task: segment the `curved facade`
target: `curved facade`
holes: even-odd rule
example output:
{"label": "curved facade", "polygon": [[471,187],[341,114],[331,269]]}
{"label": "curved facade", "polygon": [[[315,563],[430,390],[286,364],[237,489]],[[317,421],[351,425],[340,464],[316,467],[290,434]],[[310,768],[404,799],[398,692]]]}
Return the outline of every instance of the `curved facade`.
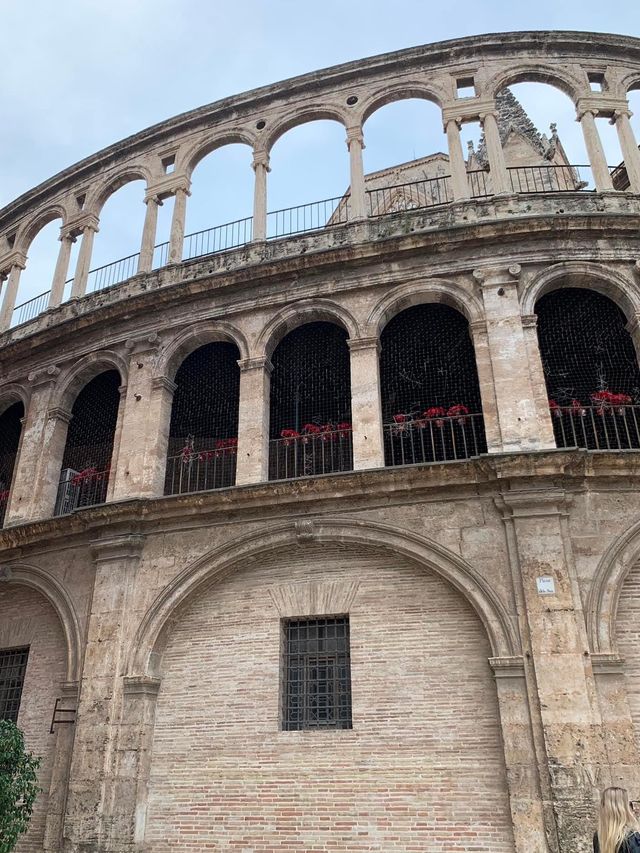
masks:
{"label": "curved facade", "polygon": [[[218,102],[154,126],[65,170],[0,211],[0,515],[0,712],[17,720],[43,761],[39,809],[18,851],[146,851],[461,851],[563,853],[589,850],[598,791],[622,783],[640,800],[637,673],[640,648],[634,621],[640,541],[640,323],[640,155],[629,119],[628,92],[640,87],[640,41],[621,36],[547,32],[489,35],[421,47],[328,69]],[[269,151],[288,129],[322,117],[345,126],[351,183],[343,197],[278,212],[267,207]],[[379,106],[412,96],[438,104],[449,147],[433,173],[424,161],[365,176],[362,124]],[[185,236],[191,173],[205,154],[234,141],[252,146],[256,188],[252,217]],[[569,163],[554,130],[549,139],[527,125],[504,88],[522,81],[550,82],[574,101],[590,163]],[[102,207],[113,191],[135,178],[147,182],[141,252],[95,270],[90,259]],[[20,275],[38,230],[56,218],[61,221],[60,252],[48,291],[16,307]],[[613,121],[625,161],[611,169],[605,159],[597,121]],[[170,242],[156,245],[158,204],[175,196]],[[472,120],[483,124],[482,146],[464,159],[459,128]],[[81,241],[73,280],[68,272],[72,243]]]}

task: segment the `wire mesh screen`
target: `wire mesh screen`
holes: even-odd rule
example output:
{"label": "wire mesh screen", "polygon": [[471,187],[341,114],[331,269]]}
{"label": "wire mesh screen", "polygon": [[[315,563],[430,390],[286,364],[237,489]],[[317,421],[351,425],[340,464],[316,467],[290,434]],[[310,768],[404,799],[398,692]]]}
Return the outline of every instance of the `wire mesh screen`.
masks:
{"label": "wire mesh screen", "polygon": [[103,503],[106,499],[112,453],[120,399],[119,387],[121,383],[119,372],[113,370],[103,372],[87,383],[77,396],[72,409],[72,418],[69,424],[54,515],[62,515],[81,507]]}
{"label": "wire mesh screen", "polygon": [[0,719],[17,722],[25,673],[27,664],[29,648],[20,648],[0,650]]}
{"label": "wire mesh screen", "polygon": [[240,356],[237,345],[225,342],[216,342],[199,347],[185,359],[178,371],[175,380],[177,386],[173,401],[164,494],[173,494],[231,486],[235,481],[237,445],[240,370],[237,363]]}
{"label": "wire mesh screen", "polygon": [[440,304],[426,304],[408,308],[390,320],[381,335],[380,370],[386,465],[396,465],[462,459],[486,452],[486,445],[474,349],[466,319],[456,309]]}
{"label": "wire mesh screen", "polygon": [[273,370],[271,378],[270,417],[270,479],[282,479],[348,470],[352,468],[350,362],[346,331],[330,322],[311,322],[294,329],[280,342],[272,356]]}
{"label": "wire mesh screen", "polygon": [[283,675],[283,730],[295,730],[321,728],[351,728],[351,693],[349,619],[345,616],[317,619],[291,620],[284,623],[285,641]]}
{"label": "wire mesh screen", "polygon": [[21,420],[24,416],[24,408],[22,402],[17,402],[7,408],[0,417],[0,527],[2,527],[8,503],[13,474],[21,433]]}
{"label": "wire mesh screen", "polygon": [[557,446],[579,446],[591,449],[627,449],[640,447],[640,373],[635,349],[630,335],[626,329],[626,319],[621,309],[606,296],[584,288],[564,288],[543,296],[536,305],[540,350]]}

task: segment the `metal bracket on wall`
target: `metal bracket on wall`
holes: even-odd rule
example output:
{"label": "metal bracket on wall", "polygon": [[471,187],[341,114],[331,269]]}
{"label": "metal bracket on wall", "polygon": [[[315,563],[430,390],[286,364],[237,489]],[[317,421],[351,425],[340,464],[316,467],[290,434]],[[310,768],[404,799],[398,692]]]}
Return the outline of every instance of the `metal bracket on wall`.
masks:
{"label": "metal bracket on wall", "polygon": [[50,729],[50,733],[53,734],[55,730],[55,725],[66,724],[74,724],[76,720],[76,708],[61,708],[60,704],[66,700],[63,696],[56,699]]}

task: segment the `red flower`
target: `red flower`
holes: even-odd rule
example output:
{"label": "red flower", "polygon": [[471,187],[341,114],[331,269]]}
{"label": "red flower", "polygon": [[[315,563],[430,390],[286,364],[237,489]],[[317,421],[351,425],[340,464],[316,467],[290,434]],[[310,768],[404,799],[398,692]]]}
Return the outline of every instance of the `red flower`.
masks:
{"label": "red flower", "polygon": [[560,418],[562,417],[562,410],[558,403],[553,399],[549,399],[548,402],[549,408],[551,412],[555,417]]}
{"label": "red flower", "polygon": [[303,428],[303,432],[310,434],[317,434],[321,432],[321,427],[313,423],[306,423]]}
{"label": "red flower", "polygon": [[423,416],[429,420],[434,420],[437,427],[441,428],[444,426],[444,422],[443,418],[446,417],[446,412],[444,408],[439,406],[431,407],[424,411]]}
{"label": "red flower", "polygon": [[567,410],[572,412],[572,413],[581,417],[586,417],[586,409],[582,404],[580,400],[574,398],[571,402],[571,407]]}
{"label": "red flower", "polygon": [[293,442],[301,437],[299,433],[295,430],[291,429],[283,429],[280,434],[281,438],[285,439],[284,446],[290,446]]}
{"label": "red flower", "polygon": [[344,439],[349,437],[351,433],[352,429],[351,423],[347,422],[341,422],[337,424],[338,435],[340,439]]}
{"label": "red flower", "polygon": [[73,477],[71,481],[72,485],[77,486],[82,484],[82,483],[95,477],[97,478],[98,472],[95,467],[91,467],[84,469]]}
{"label": "red flower", "polygon": [[324,423],[320,428],[320,434],[321,440],[325,442],[330,441],[334,441],[336,437],[334,425],[331,423]]}
{"label": "red flower", "polygon": [[396,424],[401,424],[406,422],[407,416],[404,414],[394,414],[393,419]]}
{"label": "red flower", "polygon": [[461,404],[455,404],[450,407],[447,411],[447,417],[454,417],[458,419],[457,421],[459,425],[463,425],[467,422],[467,418],[465,416],[469,414],[469,410],[465,405]]}

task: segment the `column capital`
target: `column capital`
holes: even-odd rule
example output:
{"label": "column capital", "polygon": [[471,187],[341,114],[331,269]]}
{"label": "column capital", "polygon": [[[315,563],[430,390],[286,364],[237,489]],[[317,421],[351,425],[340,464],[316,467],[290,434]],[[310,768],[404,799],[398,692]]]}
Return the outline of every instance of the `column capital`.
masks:
{"label": "column capital", "polygon": [[94,540],[89,543],[91,553],[94,563],[102,563],[125,560],[129,559],[134,560],[138,559],[144,546],[145,536],[141,534],[133,533],[127,533],[108,538]]}
{"label": "column capital", "polygon": [[472,337],[474,337],[480,334],[487,335],[487,324],[486,319],[482,318],[469,322],[469,329],[471,333]]}
{"label": "column capital", "polygon": [[457,131],[460,131],[462,127],[462,117],[458,115],[454,116],[452,116],[445,118],[443,116],[443,129],[445,133],[448,131],[449,125],[453,125]]}
{"label": "column capital", "polygon": [[71,412],[61,407],[53,407],[48,409],[47,414],[48,419],[53,420],[58,420],[68,424],[72,419],[73,416]]}
{"label": "column capital", "polygon": [[524,668],[524,658],[519,655],[504,657],[495,657],[489,658],[489,663],[496,679],[513,678],[524,678],[525,673]]}
{"label": "column capital", "polygon": [[480,114],[496,113],[496,106],[494,98],[476,98],[457,100],[453,103],[445,104],[442,108],[442,120],[445,127],[450,120],[455,120],[463,123],[466,121],[477,121]]}
{"label": "column capital", "polygon": [[627,108],[623,109],[619,109],[614,111],[612,115],[610,120],[610,124],[615,125],[617,119],[624,117],[630,119],[633,115],[632,111]]}
{"label": "column capital", "polygon": [[68,235],[75,237],[83,233],[89,228],[97,233],[99,230],[99,219],[96,214],[88,211],[81,211],[68,219],[61,227],[60,239]]}
{"label": "column capital", "polygon": [[268,173],[271,171],[270,166],[270,156],[268,152],[264,150],[254,150],[253,153],[252,168],[256,171],[258,167],[264,167]]}
{"label": "column capital", "polygon": [[165,198],[175,195],[179,192],[184,192],[190,196],[190,190],[191,182],[186,175],[171,173],[154,182],[147,185],[145,193],[145,202],[150,199],[157,198],[159,203]]}
{"label": "column capital", "polygon": [[160,344],[160,336],[155,332],[132,338],[126,340],[124,345],[126,350],[132,355],[146,351],[153,351],[157,350]]}
{"label": "column capital", "polygon": [[493,500],[497,508],[502,514],[503,520],[520,518],[525,519],[544,517],[553,517],[566,516],[573,498],[563,490],[558,488],[551,487],[529,490],[505,490]]}
{"label": "column capital", "polygon": [[629,106],[626,99],[612,97],[607,93],[592,93],[592,94],[578,98],[576,105],[576,113],[579,121],[585,113],[590,113],[595,117],[600,116],[611,116],[618,112],[629,112]]}
{"label": "column capital", "polygon": [[361,149],[365,148],[363,131],[361,126],[355,126],[347,127],[346,132],[347,133],[346,140],[347,147],[350,149],[352,143],[356,142],[360,145]]}
{"label": "column capital", "polygon": [[346,340],[350,351],[354,351],[370,349],[374,349],[378,354],[380,351],[380,339],[376,336],[368,336],[364,337],[356,338]]}
{"label": "column capital", "polygon": [[258,356],[238,360],[238,365],[240,369],[241,373],[253,370],[264,370],[270,375],[273,369],[273,365],[268,356]]}
{"label": "column capital", "polygon": [[522,270],[521,264],[511,264],[508,268],[478,268],[473,270],[472,274],[482,287],[505,286],[516,286]]}
{"label": "column capital", "polygon": [[61,242],[67,241],[71,243],[75,243],[77,239],[77,233],[73,233],[67,226],[61,226],[60,233],[58,240]]}
{"label": "column capital", "polygon": [[18,250],[15,250],[0,258],[0,270],[6,275],[12,268],[17,267],[24,271],[26,266],[27,258],[26,253]]}
{"label": "column capital", "polygon": [[37,387],[48,384],[54,384],[61,372],[60,368],[54,365],[50,365],[46,368],[37,370],[28,374],[28,381],[35,387]]}
{"label": "column capital", "polygon": [[498,114],[494,105],[494,107],[490,109],[486,109],[478,113],[478,117],[481,124],[484,124],[485,120],[490,117],[494,118],[497,122],[498,118]]}
{"label": "column capital", "polygon": [[168,392],[173,395],[173,394],[177,388],[177,384],[165,376],[156,376],[151,381],[151,386],[152,390],[163,390]]}
{"label": "column capital", "polygon": [[158,206],[162,206],[163,202],[162,200],[156,192],[149,192],[148,189],[143,200],[146,206],[152,203]]}

